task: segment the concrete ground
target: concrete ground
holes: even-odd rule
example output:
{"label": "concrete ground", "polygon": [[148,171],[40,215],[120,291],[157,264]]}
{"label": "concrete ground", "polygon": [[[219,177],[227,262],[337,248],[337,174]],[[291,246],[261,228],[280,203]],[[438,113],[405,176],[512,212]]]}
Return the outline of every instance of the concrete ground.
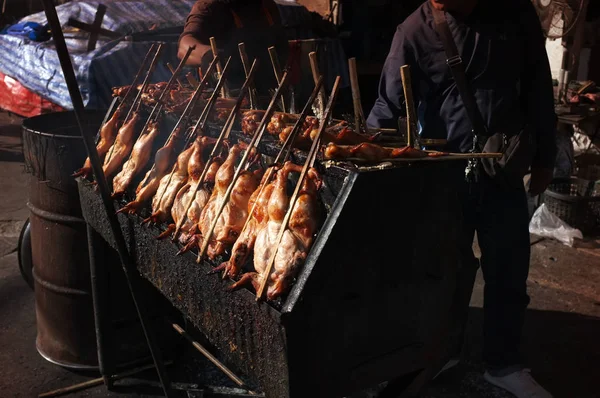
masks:
{"label": "concrete ground", "polygon": [[[596,242],[591,241],[579,248],[569,248],[553,241],[543,240],[534,244],[529,284],[529,290],[532,300],[528,311],[524,333],[524,352],[535,377],[557,397],[572,398],[591,398],[600,396],[600,292],[600,251]],[[97,376],[74,373],[51,364],[39,356],[35,348],[36,323],[33,293],[22,279],[18,269],[16,246],[21,225],[28,215],[26,178],[21,151],[19,119],[0,112],[0,185],[2,196],[0,203],[0,397],[34,397],[38,394],[84,381]],[[480,274],[473,296],[468,331],[468,342],[464,352],[462,364],[439,377],[422,395],[427,398],[481,397],[509,397],[510,395],[486,383],[482,377],[481,351],[482,299],[482,282]],[[130,384],[122,387],[118,393],[107,393],[103,386],[70,395],[74,397],[138,397],[160,395],[156,390],[147,391]]]}

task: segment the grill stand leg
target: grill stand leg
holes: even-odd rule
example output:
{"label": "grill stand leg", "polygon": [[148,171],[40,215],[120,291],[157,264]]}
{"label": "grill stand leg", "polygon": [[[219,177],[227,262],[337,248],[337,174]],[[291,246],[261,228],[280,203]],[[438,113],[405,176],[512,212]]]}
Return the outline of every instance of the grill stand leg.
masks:
{"label": "grill stand leg", "polygon": [[106,318],[107,312],[107,272],[106,267],[97,268],[96,257],[101,252],[96,250],[95,251],[97,242],[101,242],[99,234],[88,224],[87,229],[89,258],[89,262],[91,278],[91,285],[95,325],[97,348],[99,370],[105,385],[108,390],[112,390],[113,382],[110,376],[114,373],[114,368],[113,364],[110,360],[107,348],[106,332],[110,326]]}

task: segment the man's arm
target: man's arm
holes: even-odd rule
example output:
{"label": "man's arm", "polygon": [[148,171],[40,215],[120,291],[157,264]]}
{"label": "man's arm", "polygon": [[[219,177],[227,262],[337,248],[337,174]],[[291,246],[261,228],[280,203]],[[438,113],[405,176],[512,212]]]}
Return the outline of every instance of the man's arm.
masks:
{"label": "man's arm", "polygon": [[557,151],[556,146],[556,129],[557,119],[554,106],[554,97],[551,72],[545,45],[545,40],[537,14],[533,6],[529,0],[522,0],[521,24],[524,28],[524,38],[526,42],[524,70],[521,81],[521,95],[526,121],[533,130],[536,140],[536,150],[531,169],[531,178],[529,186],[529,193],[533,196],[543,193],[552,180],[555,161]]}
{"label": "man's arm", "polygon": [[188,49],[192,45],[196,47],[187,60],[186,65],[195,66],[201,66],[203,57],[211,50],[210,43],[210,37],[215,37],[218,39],[227,35],[231,28],[231,14],[228,8],[224,3],[213,0],[197,0],[186,20],[185,26],[178,43],[178,56],[181,60],[185,55]]}
{"label": "man's arm", "polygon": [[[400,71],[401,66],[406,65],[415,65],[414,58],[407,44],[401,27],[399,26],[396,32],[388,55],[384,65],[379,85],[379,95],[368,117],[367,121],[368,127],[381,128],[397,128],[398,117],[405,115],[403,86]],[[417,79],[413,79],[413,93],[415,89],[418,83]]]}
{"label": "man's arm", "polygon": [[537,14],[533,6],[529,0],[523,0],[522,22],[525,32],[526,47],[525,52],[525,64],[521,82],[521,95],[527,123],[532,127],[536,138],[537,148],[532,167],[539,168],[553,169],[556,155],[556,129],[557,119],[555,111],[554,96],[550,66],[545,46],[545,40]]}

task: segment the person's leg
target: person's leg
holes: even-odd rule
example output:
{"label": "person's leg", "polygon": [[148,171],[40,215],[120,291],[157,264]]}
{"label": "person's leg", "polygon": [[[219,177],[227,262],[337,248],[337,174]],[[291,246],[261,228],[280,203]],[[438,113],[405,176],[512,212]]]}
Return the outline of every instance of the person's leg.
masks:
{"label": "person's leg", "polygon": [[512,393],[519,398],[552,398],[551,394],[538,384],[531,376],[528,369],[524,368],[520,350],[521,337],[526,309],[529,302],[526,284],[529,270],[530,242],[528,227],[528,212],[526,194],[522,185],[514,189],[502,189],[488,181],[485,185],[477,233],[482,254],[481,265],[485,281],[484,294],[484,323],[483,327],[484,341],[483,357],[488,369],[484,376],[487,381]]}
{"label": "person's leg", "polygon": [[485,181],[482,198],[481,217],[478,227],[478,240],[481,251],[481,264],[485,282],[484,293],[484,323],[483,327],[484,343],[483,356],[489,370],[493,374],[505,373],[523,366],[520,352],[520,344],[525,312],[529,301],[526,284],[529,269],[530,243],[528,228],[528,211],[526,194],[522,185],[517,188],[502,188],[489,181]]}

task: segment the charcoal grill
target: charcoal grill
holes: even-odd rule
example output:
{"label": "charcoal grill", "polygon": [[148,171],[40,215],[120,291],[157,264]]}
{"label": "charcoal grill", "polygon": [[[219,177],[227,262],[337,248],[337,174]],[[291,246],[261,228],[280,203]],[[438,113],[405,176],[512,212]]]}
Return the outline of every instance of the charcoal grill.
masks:
{"label": "charcoal grill", "polygon": [[[162,228],[140,226],[142,217],[119,214],[119,221],[137,268],[209,341],[216,357],[242,377],[247,384],[265,393],[266,397],[333,397],[344,396],[384,381],[429,368],[440,356],[450,329],[452,304],[458,261],[457,243],[460,215],[454,184],[460,177],[460,168],[447,163],[419,163],[382,171],[360,172],[336,166],[327,169],[321,196],[327,215],[304,266],[288,296],[276,303],[257,303],[254,293],[245,289],[235,292],[226,291],[231,282],[209,273],[218,261],[195,263],[196,253],[175,257],[178,247],[169,241],[155,240]],[[100,197],[85,179],[78,182],[84,218],[111,246],[115,245]]]}

